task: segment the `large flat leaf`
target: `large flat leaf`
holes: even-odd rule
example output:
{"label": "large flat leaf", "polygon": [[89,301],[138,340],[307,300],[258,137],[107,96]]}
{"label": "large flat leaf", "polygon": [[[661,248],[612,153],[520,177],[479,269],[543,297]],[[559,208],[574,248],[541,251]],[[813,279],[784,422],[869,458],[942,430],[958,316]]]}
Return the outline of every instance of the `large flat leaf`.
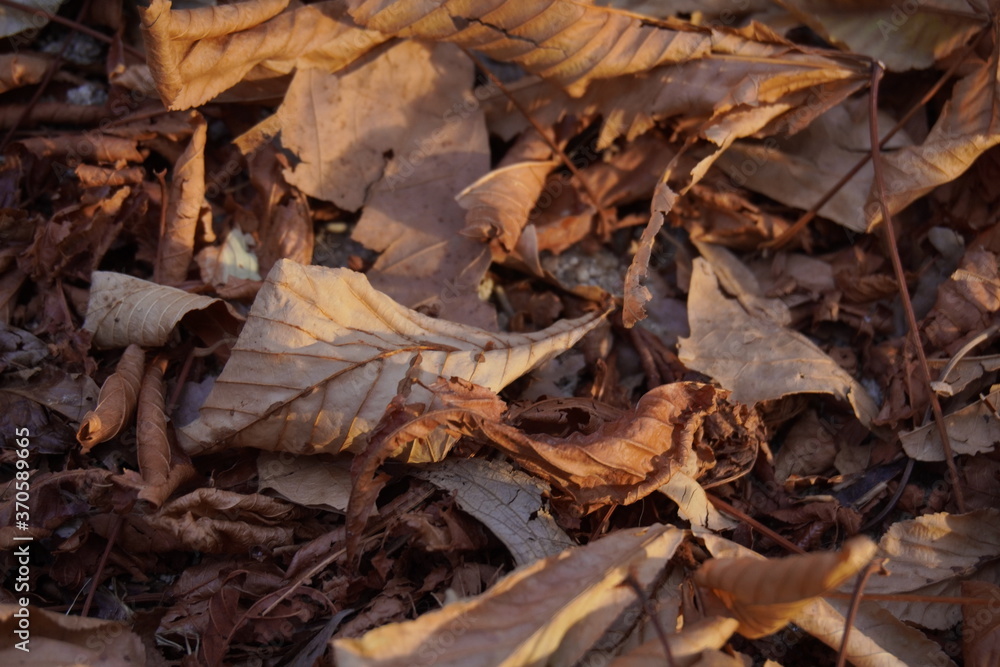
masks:
{"label": "large flat leaf", "polygon": [[333,642],[337,664],[343,667],[427,664],[460,666],[573,665],[636,596],[623,582],[630,574],[642,587],[650,584],[683,540],[685,532],[672,526],[656,525],[642,529],[616,532],[586,546],[574,548],[515,571],[480,597],[456,602],[409,622],[390,624],[371,631],[359,639],[344,639]]}
{"label": "large flat leaf", "polygon": [[[179,431],[181,444],[193,454],[230,445],[305,453],[350,451],[357,436],[375,427],[412,363],[416,365],[416,377],[428,386],[439,376],[459,377],[497,391],[539,364],[570,347],[599,322],[601,312],[558,323],[540,332],[529,334],[496,334],[426,316],[404,307],[372,288],[365,276],[348,270],[299,265],[286,259],[276,263],[260,291],[230,359],[201,410],[201,418]],[[445,452],[417,448],[409,455],[412,462],[439,460]],[[409,400],[418,402],[431,398],[426,389],[417,384]]]}

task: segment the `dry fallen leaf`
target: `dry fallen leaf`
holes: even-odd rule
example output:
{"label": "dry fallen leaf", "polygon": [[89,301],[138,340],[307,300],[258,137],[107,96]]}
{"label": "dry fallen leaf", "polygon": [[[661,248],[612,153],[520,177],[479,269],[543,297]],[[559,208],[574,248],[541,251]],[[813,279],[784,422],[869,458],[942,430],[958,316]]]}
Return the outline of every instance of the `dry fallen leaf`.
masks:
{"label": "dry fallen leaf", "polygon": [[817,552],[778,559],[734,558],[714,558],[705,562],[695,575],[695,583],[713,590],[740,621],[739,633],[752,640],[775,633],[795,618],[812,599],[832,590],[857,573],[870,562],[876,551],[876,544],[866,537],[855,537],[845,543],[839,552]]}
{"label": "dry fallen leaf", "polygon": [[788,431],[775,457],[774,466],[774,476],[779,483],[785,483],[791,475],[802,476],[819,475],[833,468],[838,452],[836,439],[814,410],[810,409],[795,421]]}
{"label": "dry fallen leaf", "polygon": [[123,353],[115,372],[102,385],[96,408],[85,415],[77,433],[77,439],[85,453],[98,444],[115,437],[132,417],[135,411],[145,364],[145,352],[137,345],[131,344]]}
{"label": "dry fallen leaf", "polygon": [[687,366],[710,376],[732,392],[732,400],[750,404],[797,393],[830,393],[849,402],[862,423],[869,425],[877,413],[875,404],[864,388],[831,358],[800,333],[780,326],[769,319],[750,314],[737,302],[723,296],[711,266],[704,259],[696,258],[694,264],[688,302],[691,336],[679,341],[680,358]]}
{"label": "dry fallen leaf", "polygon": [[1000,597],[1000,587],[986,582],[974,581],[963,582],[961,591],[964,597],[976,597],[991,601],[986,605],[974,605],[970,604],[962,606],[963,620],[962,632],[963,654],[966,667],[984,667],[1000,664],[1000,614],[997,613],[996,604]]}
{"label": "dry fallen leaf", "polygon": [[704,488],[694,479],[681,471],[675,471],[664,485],[660,487],[659,491],[671,499],[678,507],[678,513],[680,517],[690,522],[693,531],[696,535],[700,533],[699,528],[716,532],[733,529],[740,524],[717,510],[711,503]]}
{"label": "dry fallen leaf", "polygon": [[576,547],[514,571],[479,597],[452,603],[407,622],[389,624],[370,631],[359,639],[338,639],[332,642],[337,663],[343,667],[412,665],[415,657],[429,664],[474,667],[512,666],[529,664],[572,665],[636,597],[632,590],[621,583],[630,575],[643,587],[648,586],[684,539],[684,532],[671,526],[655,525],[647,528],[615,532],[583,547]]}
{"label": "dry fallen leaf", "polygon": [[[241,494],[214,488],[203,487],[165,503],[158,511],[148,514],[131,513],[125,518],[119,538],[121,546],[125,551],[136,554],[178,551],[196,551],[215,554],[242,554],[253,548],[272,548],[292,544],[298,519],[304,515],[303,510],[283,501],[260,494]],[[115,517],[109,514],[94,519],[95,531],[106,537],[110,535]]]}
{"label": "dry fallen leaf", "polygon": [[498,246],[493,253],[494,261],[498,261],[515,249],[523,229],[529,220],[529,215],[545,185],[547,175],[560,164],[557,160],[517,162],[491,171],[468,186],[456,196],[456,201],[466,212],[466,226],[462,233],[472,238],[484,241],[495,241]]}
{"label": "dry fallen leaf", "polygon": [[482,113],[468,88],[473,76],[471,60],[451,44],[426,45],[406,40],[346,70],[332,74],[318,69],[298,70],[277,113],[282,129],[281,142],[299,158],[293,169],[286,170],[286,179],[309,195],[331,201],[344,210],[363,210],[352,237],[381,254],[368,276],[373,285],[407,307],[425,307],[442,318],[486,328],[495,328],[493,310],[478,298],[478,289],[489,262],[488,246],[460,234],[465,225],[465,212],[454,200],[457,193],[489,169],[488,142]]}
{"label": "dry fallen leaf", "polygon": [[160,94],[170,109],[183,109],[202,104],[231,87],[249,75],[259,79],[287,74],[297,65],[325,67],[332,71],[346,65],[386,39],[379,32],[360,29],[341,18],[336,3],[322,3],[285,11],[290,0],[261,0],[217,7],[172,10],[169,0],[153,0],[148,7],[139,10],[148,51],[148,62]]}
{"label": "dry fallen leaf", "polygon": [[546,557],[554,555],[576,544],[558,525],[542,500],[542,493],[549,491],[544,484],[504,462],[476,458],[449,460],[421,469],[414,474],[438,487],[453,492],[456,502],[461,509],[484,525],[508,548],[517,566],[524,566]]}
{"label": "dry fallen leaf", "polygon": [[0,55],[0,94],[16,88],[37,83],[42,79],[51,61],[51,57],[44,54],[20,53],[10,53]]}
{"label": "dry fallen leaf", "polygon": [[184,482],[195,475],[195,470],[186,457],[175,454],[167,428],[163,375],[168,361],[161,355],[152,362],[143,379],[139,394],[137,415],[136,450],[142,485],[137,498],[146,503],[149,509],[158,509],[169,496]]}
{"label": "dry fallen leaf", "polygon": [[540,434],[530,435],[499,422],[483,420],[477,426],[491,442],[532,473],[569,492],[579,505],[591,509],[612,503],[632,504],[662,486],[678,471],[694,478],[701,477],[717,463],[712,449],[729,450],[748,454],[743,472],[749,471],[763,436],[763,426],[756,412],[744,405],[727,403],[727,392],[699,383],[675,383],[656,387],[641,398],[634,410],[588,434],[579,433],[560,438]]}
{"label": "dry fallen leaf", "polygon": [[[418,375],[427,386],[441,376],[457,376],[497,391],[544,361],[569,348],[602,319],[601,312],[562,322],[534,334],[495,334],[429,317],[405,308],[371,287],[364,275],[349,270],[297,265],[287,259],[276,263],[260,291],[230,359],[201,410],[201,418],[179,430],[179,439],[191,454],[235,446],[303,453],[354,451],[354,438],[374,427],[390,403],[412,360],[419,354]],[[410,452],[410,462],[437,460],[445,454],[417,447]],[[414,386],[412,401],[429,399],[426,388]]]}
{"label": "dry fallen leaf", "polygon": [[[133,667],[147,663],[146,649],[141,638],[122,622],[57,613],[33,606],[24,607],[27,617],[19,616],[22,608],[13,604],[1,604],[0,609],[0,631],[5,639],[0,644],[0,660],[6,665],[42,666],[47,665],[100,665],[104,667]],[[28,621],[27,628],[21,623],[22,619]]]}
{"label": "dry fallen leaf", "polygon": [[[880,540],[877,556],[889,559],[887,567],[893,576],[873,578],[865,589],[874,594],[908,594],[958,597],[961,593],[962,579],[975,573],[981,578],[987,578],[982,567],[1000,557],[1000,509],[982,509],[959,515],[943,513],[929,514],[911,520],[895,522]],[[961,618],[959,606],[910,601],[906,602],[878,602],[896,618],[936,629],[946,629],[955,625]]]}
{"label": "dry fallen leaf", "polygon": [[[935,641],[930,640],[921,632],[907,625],[873,602],[862,602],[852,627],[845,654],[849,662],[858,667],[909,667],[913,665],[926,664],[954,667],[953,663]],[[840,648],[849,600],[817,599],[812,600],[790,620],[837,652]],[[724,538],[709,533],[699,535],[711,554],[717,558],[751,559],[766,561],[763,556]],[[878,579],[870,578],[869,585]]]}
{"label": "dry fallen leaf", "polygon": [[682,631],[667,635],[667,643],[670,647],[671,661],[667,662],[663,641],[658,637],[647,642],[614,660],[610,667],[661,667],[665,664],[675,667],[693,667],[702,664],[699,660],[704,652],[722,648],[739,626],[739,622],[734,619],[721,617],[711,617],[692,623],[686,623]]}
{"label": "dry fallen leaf", "polygon": [[625,326],[629,329],[646,317],[645,305],[653,297],[648,288],[642,285],[641,281],[647,278],[650,256],[658,233],[662,227],[666,217],[677,200],[677,195],[664,183],[659,183],[654,193],[650,218],[641,236],[636,253],[626,273],[624,288],[624,295],[622,319]]}
{"label": "dry fallen leaf", "polygon": [[582,93],[590,81],[648,70],[662,63],[677,62],[704,54],[710,47],[709,35],[680,23],[666,22],[673,30],[645,24],[638,18],[581,3],[553,2],[543,7],[535,7],[513,0],[498,3],[486,1],[428,5],[410,0],[390,2],[367,0],[350,0],[351,14],[361,25],[398,36],[452,41],[466,48],[475,49],[495,59],[515,62],[530,72],[540,74],[558,83],[575,95]]}
{"label": "dry fallen leaf", "polygon": [[[367,274],[372,286],[409,308],[420,308],[443,319],[495,330],[495,310],[480,297],[480,286],[490,262],[489,246],[460,234],[466,225],[465,212],[454,199],[458,193],[489,170],[489,142],[483,114],[468,86],[475,76],[471,60],[452,45],[403,42],[382,55],[378,69],[389,69],[382,95],[371,98],[372,108],[366,120],[374,133],[392,136],[392,159],[385,163],[382,178],[371,185],[365,206],[351,237],[381,254]],[[385,97],[397,98],[398,115],[386,113]],[[350,113],[365,113],[351,98]],[[366,79],[362,84],[367,91],[372,82]]]}
{"label": "dry fallen leaf", "polygon": [[194,245],[197,228],[208,208],[205,199],[205,164],[204,153],[207,136],[207,123],[200,113],[191,112],[189,118],[193,131],[190,141],[174,166],[171,177],[171,191],[154,274],[157,282],[174,287],[185,282],[194,254]]}
{"label": "dry fallen leaf", "polygon": [[93,333],[93,344],[99,348],[125,347],[130,344],[154,347],[166,344],[176,325],[182,321],[202,337],[208,345],[236,333],[241,319],[230,306],[221,300],[192,294],[170,287],[160,285],[119,273],[96,271],[93,275],[86,320],[82,328]]}
{"label": "dry fallen leaf", "polygon": [[[870,140],[867,124],[868,100],[852,98],[826,112],[801,132],[789,137],[775,137],[760,141],[737,142],[716,163],[729,178],[729,183],[764,194],[787,205],[808,210],[827,193],[858,161],[869,150]],[[841,188],[819,210],[819,214],[857,232],[864,232],[868,225],[864,208],[873,180],[873,168],[869,162]],[[886,145],[885,150],[894,150],[913,143],[903,131],[899,133]],[[883,137],[891,130],[896,121],[888,114],[880,112],[879,129]]]}
{"label": "dry fallen leaf", "polygon": [[881,61],[891,70],[925,69],[961,47],[977,32],[984,28],[990,20],[981,8],[965,0],[924,0],[911,4],[902,5],[892,0],[869,0],[862,4],[847,0],[787,0],[782,6],[794,10],[797,17],[832,43]]}
{"label": "dry fallen leaf", "polygon": [[[997,410],[994,406],[1000,402],[1000,387],[994,386],[989,394],[963,408],[945,416],[948,437],[953,455],[974,455],[980,453],[992,452],[1000,441],[1000,421],[997,417]],[[911,431],[899,433],[900,440],[907,455],[919,461],[945,461],[945,455],[940,435],[935,424],[931,423]]]}
{"label": "dry fallen leaf", "polygon": [[[993,45],[994,53],[986,61],[971,56],[968,63],[973,69],[955,84],[951,98],[945,105],[931,131],[920,145],[905,147],[884,156],[882,170],[884,174],[887,204],[892,215],[937,187],[955,179],[966,171],[980,155],[1000,142],[1000,134],[997,130],[995,100],[997,95],[998,77],[995,62],[1000,47],[999,43]],[[864,207],[870,229],[882,220],[882,212],[874,186]]]}
{"label": "dry fallen leaf", "polygon": [[997,289],[1000,284],[1000,262],[996,254],[976,244],[969,248],[962,257],[958,269],[938,287],[934,306],[922,322],[921,326],[930,344],[939,349],[954,353],[971,338],[991,326],[1000,308],[1000,294]]}
{"label": "dry fallen leaf", "polygon": [[328,460],[311,456],[294,456],[284,453],[261,452],[257,459],[257,467],[260,491],[271,490],[290,502],[307,507],[327,509],[342,513],[346,511],[351,490],[350,461],[342,460]]}

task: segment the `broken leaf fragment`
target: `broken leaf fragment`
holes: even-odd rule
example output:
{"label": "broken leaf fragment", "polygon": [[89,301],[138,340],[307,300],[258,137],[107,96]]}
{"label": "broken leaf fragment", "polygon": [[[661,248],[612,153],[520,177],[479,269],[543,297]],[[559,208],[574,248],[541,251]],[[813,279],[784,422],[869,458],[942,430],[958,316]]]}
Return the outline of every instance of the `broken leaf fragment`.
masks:
{"label": "broken leaf fragment", "polygon": [[868,426],[878,412],[874,402],[860,383],[844,370],[829,356],[802,334],[782,326],[767,318],[747,312],[738,302],[724,297],[712,267],[704,259],[698,258],[694,262],[688,303],[691,336],[679,342],[681,361],[691,368],[710,376],[732,392],[732,400],[748,404],[798,393],[829,393],[849,402],[857,417]]}
{"label": "broken leaf fragment", "polygon": [[[988,395],[981,396],[979,400],[944,417],[952,453],[956,455],[973,455],[981,453],[992,452],[1000,441],[1000,420],[997,416],[996,406],[1000,396],[1000,387],[994,386]],[[910,431],[900,433],[900,440],[907,455],[918,461],[945,461],[945,454],[939,432],[933,423]]]}
{"label": "broken leaf fragment", "polygon": [[417,476],[453,493],[460,508],[483,524],[508,548],[517,565],[527,565],[541,558],[553,555],[575,544],[572,540],[557,524],[542,499],[542,493],[549,491],[545,484],[505,462],[477,458],[448,460],[419,470]]}
{"label": "broken leaf fragment", "polygon": [[[199,419],[178,431],[181,444],[192,454],[234,446],[305,453],[351,451],[356,437],[374,427],[390,404],[411,363],[418,355],[417,376],[428,387],[440,376],[461,378],[497,391],[541,363],[571,347],[604,317],[599,311],[574,320],[564,320],[540,332],[528,334],[498,334],[433,318],[405,308],[371,286],[364,275],[345,269],[329,269],[281,260],[275,264],[259,293],[231,357],[202,408]],[[444,455],[416,448],[410,454],[410,462],[432,461]],[[415,385],[410,401],[427,401],[430,397],[427,388]]]}

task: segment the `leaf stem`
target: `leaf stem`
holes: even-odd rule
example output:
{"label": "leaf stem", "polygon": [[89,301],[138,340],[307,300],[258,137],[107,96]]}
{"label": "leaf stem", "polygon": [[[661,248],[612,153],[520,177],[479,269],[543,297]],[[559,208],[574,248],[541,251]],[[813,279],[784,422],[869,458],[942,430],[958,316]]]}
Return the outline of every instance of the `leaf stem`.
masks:
{"label": "leaf stem", "polygon": [[920,338],[920,332],[909,294],[904,271],[899,254],[891,215],[888,204],[878,138],[878,121],[877,112],[879,84],[883,70],[881,63],[873,60],[869,113],[869,119],[874,177],[883,219],[882,222],[886,236],[887,251],[891,259],[904,310],[921,371],[928,388],[932,410],[942,444],[957,507],[960,513],[966,513],[966,507],[958,473],[938,396],[932,385],[933,380]]}

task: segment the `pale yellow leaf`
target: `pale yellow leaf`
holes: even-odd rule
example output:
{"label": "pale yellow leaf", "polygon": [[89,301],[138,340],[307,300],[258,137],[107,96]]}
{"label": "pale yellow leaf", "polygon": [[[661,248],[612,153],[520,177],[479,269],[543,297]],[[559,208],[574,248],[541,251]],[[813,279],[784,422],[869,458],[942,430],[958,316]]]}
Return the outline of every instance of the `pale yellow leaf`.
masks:
{"label": "pale yellow leaf", "polygon": [[708,499],[706,491],[695,479],[681,471],[675,471],[665,485],[660,487],[659,491],[671,499],[678,507],[678,513],[680,517],[690,522],[697,536],[699,528],[715,532],[732,529],[739,525],[736,521],[721,513],[714,507]]}
{"label": "pale yellow leaf", "polygon": [[519,567],[560,552],[576,544],[556,523],[541,495],[549,491],[547,485],[503,462],[476,458],[449,460],[417,470],[414,474],[438,487],[453,493],[456,502],[463,511],[482,523],[507,547]]}
{"label": "pale yellow leaf", "polygon": [[[611,663],[611,667],[663,667],[666,663],[678,667],[691,667],[700,664],[699,660],[706,651],[721,649],[736,630],[739,624],[735,619],[720,617],[711,617],[686,625],[681,632],[667,635],[667,641],[671,652],[672,662],[667,663],[663,642],[659,637],[650,640],[633,650],[619,657]],[[743,664],[737,661],[734,665],[740,666]]]}
{"label": "pale yellow leaf", "polygon": [[944,513],[928,514],[915,519],[894,523],[880,541],[878,556],[890,559],[887,566],[892,573],[891,577],[873,579],[865,589],[874,593],[896,593],[909,591],[944,580],[971,574],[982,564],[1000,556],[1000,510],[991,508],[978,510],[958,515]]}
{"label": "pale yellow leaf", "polygon": [[409,621],[376,628],[360,638],[333,641],[336,663],[342,667],[381,667],[413,665],[414,659],[439,666],[480,667],[535,665],[565,666],[572,665],[636,597],[622,581],[630,574],[643,588],[651,583],[683,540],[685,532],[671,526],[656,525],[646,528],[615,532],[583,547],[576,547],[516,570],[479,597],[453,603]]}
{"label": "pale yellow leaf", "polygon": [[[497,391],[541,363],[570,347],[601,320],[601,312],[560,323],[533,334],[495,334],[423,315],[405,308],[371,287],[366,277],[346,269],[329,269],[282,260],[276,263],[261,289],[230,359],[201,410],[201,418],[179,431],[182,444],[192,454],[234,445],[300,453],[333,453],[352,448],[356,436],[373,428],[391,401],[412,360],[419,355],[417,375],[428,386],[439,376],[456,376]],[[413,450],[411,462],[439,460],[446,452]],[[428,400],[426,388],[414,386],[410,401]]]}
{"label": "pale yellow leaf", "polygon": [[[952,453],[956,455],[973,455],[981,453],[992,452],[1000,441],[1000,420],[996,407],[1000,401],[1000,387],[994,386],[988,395],[982,397],[963,408],[945,416],[945,421]],[[945,461],[945,456],[940,435],[935,424],[931,423],[914,430],[900,433],[900,440],[908,456],[920,461]]]}
{"label": "pale yellow leaf", "polygon": [[[851,630],[846,653],[848,662],[858,667],[912,667],[916,665],[932,665],[936,667],[956,667],[954,663],[936,642],[873,602],[862,602]],[[829,646],[834,651],[839,651],[845,627],[849,601],[836,599],[819,599],[813,601],[797,615],[794,621],[800,628]]]}
{"label": "pale yellow leaf", "polygon": [[680,359],[689,367],[710,376],[732,392],[733,400],[748,404],[798,393],[829,393],[849,402],[860,420],[867,426],[878,412],[874,402],[863,387],[831,358],[802,334],[779,325],[767,318],[748,313],[737,301],[728,299],[722,293],[712,268],[704,259],[695,258],[688,301],[691,336],[679,341]]}
{"label": "pale yellow leaf", "polygon": [[208,343],[213,343],[226,336],[235,334],[240,319],[228,304],[220,300],[193,294],[119,273],[97,271],[92,274],[90,298],[83,328],[93,333],[93,344],[99,348],[125,347],[133,343],[148,347],[164,346],[177,324],[183,320]]}

